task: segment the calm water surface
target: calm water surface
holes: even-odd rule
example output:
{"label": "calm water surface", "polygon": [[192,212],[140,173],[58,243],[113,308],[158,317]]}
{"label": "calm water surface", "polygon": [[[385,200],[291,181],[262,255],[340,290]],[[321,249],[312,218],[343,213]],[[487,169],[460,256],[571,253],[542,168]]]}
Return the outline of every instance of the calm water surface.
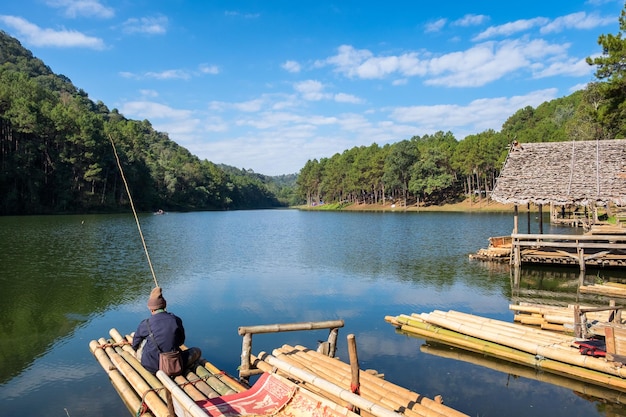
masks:
{"label": "calm water surface", "polygon": [[[513,223],[512,214],[412,213],[349,213],[278,210],[147,215],[139,217],[159,284],[163,287],[169,310],[184,318],[188,345],[201,347],[207,360],[236,376],[242,346],[237,326],[307,321],[344,319],[346,324],[340,331],[338,355],[347,361],[346,335],[355,334],[361,367],[376,369],[392,381],[429,397],[441,394],[447,404],[472,416],[626,416],[626,408],[614,402],[619,395],[609,391],[600,397],[588,395],[585,385],[572,386],[544,375],[429,344],[423,340],[402,335],[384,321],[384,316],[453,309],[512,322],[508,304],[522,300],[576,302],[577,270],[523,269],[519,285],[513,284],[508,266],[470,261],[468,255],[487,245],[488,237],[510,234]],[[84,215],[80,216],[0,217],[0,416],[75,416],[130,415],[88,348],[89,340],[107,336],[110,327],[129,334],[147,314],[146,300],[153,283],[133,215]],[[253,352],[268,351],[285,343],[315,347],[317,340],[327,338],[325,332],[298,332],[254,337]],[[588,271],[586,279],[623,279],[611,271]],[[545,233],[567,233],[573,230],[544,226]],[[530,226],[537,230],[536,218]]]}

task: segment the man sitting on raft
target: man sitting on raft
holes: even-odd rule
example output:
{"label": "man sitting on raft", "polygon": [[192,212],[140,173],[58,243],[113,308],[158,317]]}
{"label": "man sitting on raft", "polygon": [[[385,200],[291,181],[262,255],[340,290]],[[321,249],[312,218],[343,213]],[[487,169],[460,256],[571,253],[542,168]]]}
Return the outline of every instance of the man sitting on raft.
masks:
{"label": "man sitting on raft", "polygon": [[[147,305],[151,313],[150,317],[141,321],[133,337],[132,347],[137,351],[141,364],[154,375],[159,368],[159,352],[180,351],[180,347],[185,341],[185,332],[182,321],[178,316],[166,311],[166,301],[163,297],[161,287],[154,287],[151,292]],[[183,369],[186,369],[201,357],[201,349],[194,347],[181,352]]]}

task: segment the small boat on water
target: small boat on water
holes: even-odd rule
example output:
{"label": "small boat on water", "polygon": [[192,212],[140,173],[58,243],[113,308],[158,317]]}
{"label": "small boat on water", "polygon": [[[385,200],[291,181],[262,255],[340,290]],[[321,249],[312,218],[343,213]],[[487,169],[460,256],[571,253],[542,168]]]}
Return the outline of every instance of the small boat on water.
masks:
{"label": "small boat on water", "polygon": [[[440,398],[431,399],[387,381],[378,372],[359,370],[357,361],[352,361],[352,353],[356,354],[356,349],[351,349],[351,364],[345,363],[334,357],[337,331],[331,331],[328,342],[323,342],[318,350],[286,345],[276,349],[270,354],[262,352],[255,356],[249,352],[254,327],[239,327],[239,333],[243,336],[242,351],[242,362],[239,379],[229,375],[202,358],[182,375],[170,377],[161,371],[154,375],[147,371],[136,358],[136,353],[129,343],[133,335],[122,336],[116,329],[109,330],[110,337],[93,340],[89,343],[90,350],[108,375],[113,385],[130,412],[135,416],[174,417],[226,417],[249,416],[322,417],[413,417],[428,416],[467,417],[467,415],[443,404]],[[322,322],[259,326],[258,333],[322,328]],[[249,384],[248,376],[259,376],[253,384]]]}

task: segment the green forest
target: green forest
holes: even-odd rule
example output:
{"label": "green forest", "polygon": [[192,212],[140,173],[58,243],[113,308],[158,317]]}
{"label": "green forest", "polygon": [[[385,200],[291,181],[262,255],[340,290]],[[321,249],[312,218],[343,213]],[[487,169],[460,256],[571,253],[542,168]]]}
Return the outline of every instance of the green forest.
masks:
{"label": "green forest", "polygon": [[[282,207],[297,203],[293,195],[296,175],[269,177],[249,171],[201,160],[153,128],[148,120],[139,121],[127,119],[115,109],[109,110],[104,103],[91,101],[86,92],[76,88],[66,76],[53,74],[49,68],[16,40],[0,31],[0,215],[29,214],[107,212],[128,210],[130,201],[122,180],[122,172],[128,183],[135,207],[141,211],[168,210],[220,210]],[[122,170],[117,165],[112,144],[117,148]]]}
{"label": "green forest", "polygon": [[513,142],[540,142],[606,140],[626,137],[626,41],[622,36],[626,28],[626,7],[619,16],[620,33],[601,35],[598,39],[602,55],[585,60],[594,67],[596,80],[571,95],[544,103],[536,108],[528,107],[520,109],[506,120],[500,131],[489,130],[457,140],[452,133],[441,131],[431,135],[416,136],[392,144],[355,147],[327,158],[309,160],[300,172],[297,181],[299,194],[310,205],[333,203],[333,208],[356,203],[382,204],[390,200],[406,206],[410,204],[433,205],[457,202],[468,198],[477,199],[488,198]]}
{"label": "green forest", "polygon": [[[127,211],[130,203],[121,173],[127,181],[135,207],[141,211],[180,211],[270,208],[328,203],[347,204],[358,203],[383,204],[391,199],[406,204],[433,205],[489,196],[513,140],[528,142],[583,140],[608,140],[626,136],[626,45],[621,33],[626,30],[626,14],[623,10],[619,18],[620,33],[599,36],[598,42],[602,55],[586,60],[595,70],[596,81],[571,95],[544,103],[536,108],[522,108],[506,120],[500,131],[489,130],[458,139],[443,130],[431,135],[415,136],[389,144],[355,147],[325,158],[309,160],[298,174],[273,177],[200,159],[153,128],[149,120],[131,120],[99,101],[94,103],[83,90],[76,88],[66,76],[56,74],[15,39],[0,30],[0,215],[102,212]],[[117,165],[113,144],[117,151],[122,169]]]}

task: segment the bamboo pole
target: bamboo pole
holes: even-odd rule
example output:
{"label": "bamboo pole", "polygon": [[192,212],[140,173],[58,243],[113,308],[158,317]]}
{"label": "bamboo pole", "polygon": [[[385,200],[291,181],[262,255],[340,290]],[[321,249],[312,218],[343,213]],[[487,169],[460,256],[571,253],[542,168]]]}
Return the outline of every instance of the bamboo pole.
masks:
{"label": "bamboo pole", "polygon": [[[434,400],[417,393],[371,374],[362,371],[361,375],[361,395],[368,395],[376,401],[380,401],[384,403],[391,400],[401,409],[407,408],[417,411],[413,404],[425,410],[430,410],[450,416],[459,415],[463,414]],[[321,356],[312,351],[301,346],[296,346],[296,349],[305,353],[309,358],[309,362],[316,364],[325,364],[331,371],[337,373],[340,369],[345,382],[349,371],[348,365],[342,362]]]}
{"label": "bamboo pole", "polygon": [[[129,411],[135,413],[141,408],[141,399],[133,389],[127,380],[123,376],[119,370],[115,367],[108,356],[100,346],[102,345],[94,339],[89,344],[90,350],[109,377],[113,386]],[[145,416],[153,416],[152,412],[148,412]]]}
{"label": "bamboo pole", "polygon": [[[156,394],[153,389],[131,366],[111,347],[106,347],[105,351],[113,364],[120,372],[133,388],[144,400],[144,401],[152,411],[156,417],[167,417],[169,413],[166,405],[159,395]],[[102,338],[100,341],[106,343],[106,340]]]}
{"label": "bamboo pole", "polygon": [[196,374],[200,377],[203,378],[208,388],[206,388],[212,392],[206,392],[205,394],[209,398],[213,398],[221,396],[221,394],[213,388],[213,386],[207,381],[211,378],[215,378],[212,373],[210,373],[207,369],[202,366],[198,366],[195,370]]}
{"label": "bamboo pole", "polygon": [[193,417],[206,417],[207,415],[204,410],[200,407],[179,387],[176,384],[170,377],[163,372],[159,370],[156,375],[157,377],[176,400],[179,406]]}
{"label": "bamboo pole", "polygon": [[[405,414],[409,411],[414,412],[418,415],[433,415],[433,414],[450,416],[459,415],[465,415],[438,402],[365,372],[361,372],[361,395],[373,402],[382,404],[394,410],[403,410]],[[281,359],[291,358],[299,361],[301,367],[305,366],[324,378],[329,378],[340,386],[350,386],[350,366],[343,362],[327,357],[307,348],[300,346],[293,347],[286,345],[275,351],[276,355]]]}
{"label": "bamboo pole", "polygon": [[205,395],[195,387],[193,383],[191,383],[188,379],[181,375],[174,377],[174,380],[179,387],[194,401],[202,401],[208,399]]}
{"label": "bamboo pole", "polygon": [[[205,362],[204,366],[205,370],[211,374],[206,380],[207,384],[221,396],[224,395],[233,394],[239,392],[234,389],[223,381],[221,379],[222,375],[218,374],[211,373],[207,368],[207,364]],[[204,373],[201,369],[200,365],[196,370],[197,373],[202,376],[205,377]]]}
{"label": "bamboo pole", "polygon": [[249,386],[245,385],[238,381],[234,378],[221,370],[214,365],[210,362],[203,359],[200,362],[206,369],[214,375],[219,375],[219,379],[224,383],[228,385],[233,391],[237,392],[241,392],[249,389]]}
{"label": "bamboo pole", "polygon": [[[452,346],[458,347],[489,355],[503,359],[544,369],[565,376],[626,391],[626,379],[603,372],[552,359],[542,356],[520,351],[510,347],[487,341],[450,330],[445,329],[435,325],[416,321],[410,325],[406,324],[401,325],[400,329],[405,333],[418,335],[429,340],[441,341]],[[387,321],[393,322],[393,318],[386,317]]]}
{"label": "bamboo pole", "polygon": [[238,331],[239,335],[250,334],[271,333],[293,331],[309,330],[330,329],[344,327],[344,320],[333,320],[332,321],[306,322],[278,324],[253,326],[239,326]]}
{"label": "bamboo pole", "polygon": [[[446,413],[437,413],[421,405],[404,398],[398,400],[398,396],[394,393],[388,393],[384,395],[379,392],[370,390],[366,387],[362,385],[361,397],[373,402],[389,408],[395,412],[402,412],[407,417],[414,417],[437,416],[441,417],[449,415]],[[279,351],[275,351],[277,357],[294,366],[305,369],[305,363],[313,367],[309,372],[319,376],[324,379],[341,387],[345,386],[349,386],[349,376],[338,374],[331,369],[326,368],[321,364],[313,364],[306,358],[299,357],[298,353],[283,354]],[[332,400],[338,403],[343,401],[340,398],[332,396]],[[306,389],[311,389],[310,385],[305,383]],[[361,410],[361,415],[365,415],[365,410]],[[332,394],[324,393],[327,397]],[[345,407],[350,408],[349,402]]]}
{"label": "bamboo pole", "polygon": [[[220,396],[206,382],[205,379],[196,373],[190,371],[187,375],[187,379],[208,399],[214,398]],[[206,368],[201,368],[204,369]]]}
{"label": "bamboo pole", "polygon": [[434,312],[420,315],[420,320],[463,333],[470,334],[477,337],[493,341],[500,339],[514,339],[518,340],[520,344],[527,344],[528,346],[545,345],[550,345],[556,348],[561,347],[566,347],[568,351],[573,338],[570,336],[559,333],[546,331],[530,327],[488,319],[481,323],[467,320],[466,317],[457,317],[453,314],[446,314],[435,310]]}
{"label": "bamboo pole", "polygon": [[512,335],[517,335],[535,340],[545,340],[549,342],[554,342],[558,340],[565,342],[571,341],[571,337],[563,334],[543,331],[535,328],[520,325],[482,317],[451,310],[447,312],[436,310],[427,314],[421,314],[420,317],[428,321],[430,317],[444,317],[455,321],[460,326],[471,326],[477,329],[484,329],[488,331],[500,331]]}
{"label": "bamboo pole", "polygon": [[[409,408],[403,409],[402,413],[406,417],[416,417],[421,416],[434,417],[435,415],[440,416],[440,414],[436,414],[422,406],[415,401],[412,405],[413,409]],[[313,385],[303,382],[302,384],[306,389],[330,400],[335,406],[335,408],[339,408],[344,407],[339,404],[344,401],[343,400]],[[267,372],[273,372],[277,370],[274,367],[261,359],[263,357],[265,357],[266,353],[263,352],[259,354],[261,358],[257,357],[253,355],[252,362],[255,367]],[[304,360],[304,365],[301,361],[295,366],[300,366],[304,369],[309,369],[306,365],[312,362]],[[361,417],[374,416],[366,410],[361,410]],[[312,374],[317,372],[315,370],[311,370]],[[419,412],[414,412],[415,407]],[[284,372],[278,370],[279,374]],[[337,359],[336,362],[341,363]],[[289,375],[288,373],[284,373],[285,375]],[[343,408],[347,411],[349,409]],[[369,398],[366,395],[365,398]]]}
{"label": "bamboo pole", "polygon": [[[163,400],[167,403],[166,393],[162,390],[163,386],[156,376],[143,367],[137,358],[135,350],[129,345],[115,346],[116,352],[132,367]],[[109,331],[110,335],[117,344],[128,339],[124,337],[114,328]]]}
{"label": "bamboo pole", "polygon": [[616,288],[602,285],[580,285],[579,289],[581,293],[599,294],[600,295],[610,296],[622,298],[626,298],[626,291],[620,288]]}
{"label": "bamboo pole", "polygon": [[377,417],[400,417],[401,415],[352,393],[348,390],[342,388],[311,373],[291,365],[270,355],[267,355],[262,359],[271,365],[304,381],[335,395],[343,400],[348,402],[362,409],[366,410]]}
{"label": "bamboo pole", "polygon": [[420,351],[429,354],[450,359],[458,360],[487,368],[508,374],[514,375],[555,385],[569,389],[573,391],[599,398],[615,403],[624,403],[626,400],[626,393],[602,387],[575,379],[549,372],[543,372],[525,365],[517,364],[483,355],[470,351],[458,348],[451,349],[446,345],[439,345],[425,344],[420,347]]}

